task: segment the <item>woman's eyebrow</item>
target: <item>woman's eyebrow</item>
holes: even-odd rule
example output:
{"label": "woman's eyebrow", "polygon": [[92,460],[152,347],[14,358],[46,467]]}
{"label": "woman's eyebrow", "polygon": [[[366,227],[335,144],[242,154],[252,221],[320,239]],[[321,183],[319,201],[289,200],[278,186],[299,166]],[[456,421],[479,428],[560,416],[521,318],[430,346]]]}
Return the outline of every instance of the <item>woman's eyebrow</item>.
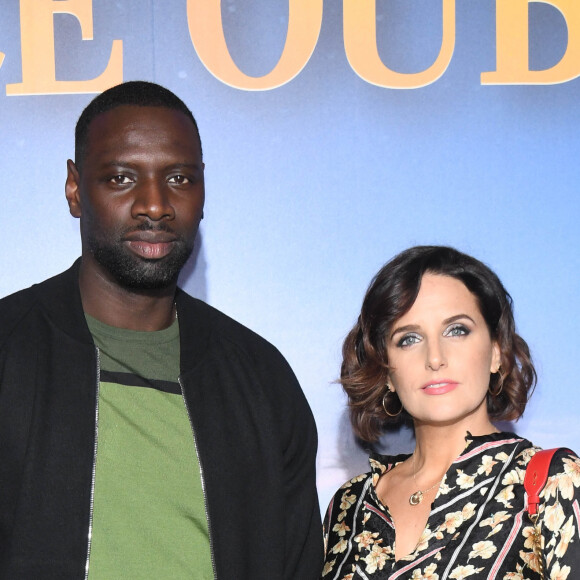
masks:
{"label": "woman's eyebrow", "polygon": [[456,321],[462,319],[466,319],[470,320],[473,324],[476,324],[475,320],[470,316],[466,314],[462,313],[462,314],[455,315],[451,317],[444,320],[443,322],[444,324],[448,324]]}
{"label": "woman's eyebrow", "polygon": [[420,326],[411,324],[412,325],[407,325],[399,327],[392,331],[390,338],[391,339],[397,334],[399,333],[411,331],[418,331],[420,328]]}

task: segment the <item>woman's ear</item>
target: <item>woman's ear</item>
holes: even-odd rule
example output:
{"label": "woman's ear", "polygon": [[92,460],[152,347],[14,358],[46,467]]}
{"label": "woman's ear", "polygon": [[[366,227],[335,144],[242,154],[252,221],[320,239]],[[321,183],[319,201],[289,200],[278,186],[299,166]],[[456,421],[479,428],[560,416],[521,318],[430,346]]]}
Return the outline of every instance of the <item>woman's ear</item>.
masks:
{"label": "woman's ear", "polygon": [[490,373],[498,373],[501,366],[501,351],[499,345],[496,341],[493,341],[492,346],[492,358],[490,368]]}

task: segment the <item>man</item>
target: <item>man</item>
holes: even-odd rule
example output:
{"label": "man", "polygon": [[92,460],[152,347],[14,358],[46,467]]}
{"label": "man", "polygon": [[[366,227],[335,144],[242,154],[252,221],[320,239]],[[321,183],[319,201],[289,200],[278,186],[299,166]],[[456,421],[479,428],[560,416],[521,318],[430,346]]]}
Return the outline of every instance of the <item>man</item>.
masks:
{"label": "man", "polygon": [[204,204],[204,168],[197,124],[184,103],[168,90],[151,83],[129,81],[96,97],[80,116],[75,133],[75,162],[68,161],[66,196],[71,214],[80,220],[82,255],[69,271],[0,300],[0,577],[10,579],[167,579],[190,578],[303,580],[318,578],[321,564],[321,531],[314,476],[316,433],[311,412],[290,368],[274,347],[236,322],[177,288],[177,277],[192,250]]}

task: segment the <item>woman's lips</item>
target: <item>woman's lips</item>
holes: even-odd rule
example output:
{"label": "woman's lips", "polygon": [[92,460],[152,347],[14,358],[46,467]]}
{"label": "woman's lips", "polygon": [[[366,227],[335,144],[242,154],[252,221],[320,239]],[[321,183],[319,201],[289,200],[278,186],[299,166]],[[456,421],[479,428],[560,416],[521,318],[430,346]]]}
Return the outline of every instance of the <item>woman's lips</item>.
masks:
{"label": "woman's lips", "polygon": [[440,395],[445,394],[455,389],[459,383],[455,381],[447,380],[442,380],[438,381],[433,381],[428,383],[422,387],[423,392],[428,395]]}

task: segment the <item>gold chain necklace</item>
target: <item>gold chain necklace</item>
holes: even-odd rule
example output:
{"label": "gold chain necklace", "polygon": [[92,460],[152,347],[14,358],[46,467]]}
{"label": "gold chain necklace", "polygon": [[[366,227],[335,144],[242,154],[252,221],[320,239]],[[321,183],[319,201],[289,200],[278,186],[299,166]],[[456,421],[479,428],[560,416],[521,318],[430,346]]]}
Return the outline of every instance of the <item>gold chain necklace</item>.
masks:
{"label": "gold chain necklace", "polygon": [[[410,505],[413,506],[419,505],[423,499],[425,494],[433,489],[440,484],[443,478],[442,478],[426,490],[418,490],[410,495],[409,500]],[[415,453],[414,451],[412,456],[413,470],[413,478],[416,485],[415,459]]]}

